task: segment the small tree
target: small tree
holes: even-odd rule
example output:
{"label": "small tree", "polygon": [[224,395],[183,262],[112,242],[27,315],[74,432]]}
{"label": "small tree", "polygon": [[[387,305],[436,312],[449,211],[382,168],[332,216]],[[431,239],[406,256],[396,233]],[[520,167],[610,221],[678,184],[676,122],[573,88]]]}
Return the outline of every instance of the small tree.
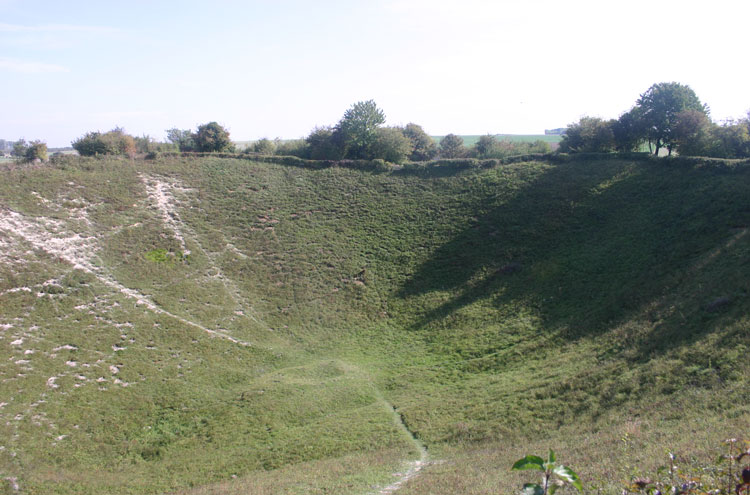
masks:
{"label": "small tree", "polygon": [[23,139],[19,139],[13,146],[12,156],[16,157],[16,161],[21,162],[31,162],[36,160],[47,161],[48,157],[47,144],[39,140],[35,140],[28,143]]}
{"label": "small tree", "polygon": [[640,115],[642,109],[635,107],[629,111],[624,113],[616,120],[610,121],[610,127],[613,133],[615,149],[622,152],[637,151],[645,139],[647,133]]}
{"label": "small tree", "polygon": [[168,140],[177,146],[179,151],[186,152],[195,151],[196,146],[193,133],[189,130],[183,130],[176,128],[173,128],[166,130]]}
{"label": "small tree", "polygon": [[560,152],[604,152],[613,151],[615,144],[614,135],[610,123],[599,118],[593,117],[582,117],[578,123],[572,124],[568,127],[559,147]]}
{"label": "small tree", "polygon": [[345,149],[342,143],[341,135],[335,129],[328,127],[316,127],[306,139],[310,158],[316,160],[338,160],[344,158],[345,154]]}
{"label": "small tree", "polygon": [[136,151],[139,153],[148,153],[152,152],[157,151],[159,146],[155,139],[148,135],[144,134],[144,135],[139,137],[137,136],[133,138],[134,140]]}
{"label": "small tree", "polygon": [[46,143],[39,140],[34,141],[30,142],[25,154],[25,159],[28,161],[33,161],[37,160],[46,161],[48,160],[48,151]]}
{"label": "small tree", "polygon": [[16,141],[13,145],[13,147],[11,152],[11,156],[15,157],[18,159],[24,159],[28,148],[27,142],[23,138]]}
{"label": "small tree", "polygon": [[675,149],[680,155],[693,156],[702,155],[707,157],[711,152],[713,137],[713,124],[704,112],[693,110],[684,110],[676,115],[672,132],[672,137]]}
{"label": "small tree", "polygon": [[713,140],[711,154],[713,156],[728,158],[741,158],[750,157],[750,128],[746,121],[730,121],[720,125],[713,126],[712,133]]}
{"label": "small tree", "polygon": [[480,137],[474,147],[477,157],[482,158],[487,158],[492,157],[495,153],[498,146],[498,142],[494,135],[487,134]]}
{"label": "small tree", "polygon": [[375,136],[375,140],[371,148],[371,158],[378,158],[383,159],[388,162],[400,164],[404,162],[412,151],[412,145],[410,140],[405,136],[400,128],[394,127],[381,127],[376,130]]}
{"label": "small tree", "polygon": [[378,108],[374,100],[362,101],[352,105],[344,114],[335,129],[340,135],[343,146],[346,151],[346,157],[356,159],[367,159],[372,158],[371,149],[376,140],[376,131],[385,121],[384,112]]}
{"label": "small tree", "polygon": [[408,123],[403,130],[403,134],[411,141],[412,150],[408,158],[413,161],[425,161],[433,159],[437,154],[438,151],[436,142],[425,132],[421,126],[413,123]]}
{"label": "small tree", "polygon": [[254,143],[248,148],[253,152],[266,155],[273,155],[276,149],[276,144],[268,138],[262,138]]}
{"label": "small tree", "polygon": [[209,123],[198,126],[196,133],[193,136],[197,151],[204,152],[234,152],[235,147],[230,138],[229,132],[222,126],[216,122],[209,122]]}
{"label": "small tree", "polygon": [[454,134],[449,134],[441,139],[439,147],[440,147],[440,156],[444,158],[457,158],[462,157],[466,154],[466,150],[463,139],[459,136]]}

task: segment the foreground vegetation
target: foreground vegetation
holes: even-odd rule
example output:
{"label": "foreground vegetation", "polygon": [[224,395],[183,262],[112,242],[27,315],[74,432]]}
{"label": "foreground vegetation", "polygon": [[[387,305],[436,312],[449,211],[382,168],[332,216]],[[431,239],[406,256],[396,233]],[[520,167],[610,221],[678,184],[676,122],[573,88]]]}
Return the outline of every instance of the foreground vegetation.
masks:
{"label": "foreground vegetation", "polygon": [[[585,491],[620,492],[632,479],[655,471],[668,448],[684,463],[698,463],[726,438],[743,435],[749,424],[748,385],[750,167],[740,162],[687,162],[598,157],[528,161],[481,169],[440,166],[374,172],[338,167],[315,170],[229,158],[164,156],[148,161],[70,158],[46,168],[8,171],[0,189],[4,225],[0,269],[0,379],[0,477],[30,493],[370,493],[420,455],[393,419],[392,406],[436,461],[402,488],[402,493],[511,493],[521,486],[525,476],[508,473],[512,463],[529,452],[556,451],[580,475]],[[56,251],[61,238],[73,244]]]}

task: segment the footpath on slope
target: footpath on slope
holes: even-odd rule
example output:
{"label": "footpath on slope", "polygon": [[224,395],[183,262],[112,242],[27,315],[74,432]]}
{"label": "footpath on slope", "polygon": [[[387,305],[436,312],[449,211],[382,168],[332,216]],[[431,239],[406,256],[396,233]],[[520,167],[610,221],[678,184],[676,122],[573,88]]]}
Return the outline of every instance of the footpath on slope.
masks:
{"label": "footpath on slope", "polygon": [[[421,470],[430,463],[428,451],[425,446],[408,427],[404,421],[402,415],[397,411],[395,407],[384,398],[380,396],[379,399],[391,412],[394,422],[398,428],[408,436],[420,455],[419,459],[408,463],[407,469],[401,473],[397,473],[398,479],[389,485],[381,489],[378,493],[385,495],[390,494],[398,490],[407,482],[411,479],[419,475]],[[380,395],[379,390],[376,395]]]}
{"label": "footpath on slope", "polygon": [[339,364],[347,371],[364,375],[371,388],[376,399],[391,416],[394,424],[403,435],[407,437],[414,448],[419,454],[419,459],[412,461],[404,461],[404,470],[398,473],[394,473],[396,480],[387,486],[380,488],[375,492],[369,492],[381,495],[387,495],[395,492],[401,488],[405,483],[419,475],[423,468],[431,463],[427,448],[408,427],[402,416],[393,405],[383,396],[381,392],[369,377],[369,374],[357,366],[347,362],[338,360]]}
{"label": "footpath on slope", "polygon": [[[10,237],[20,238],[34,249],[69,263],[75,269],[79,269],[96,277],[101,283],[125,296],[136,300],[136,304],[144,306],[151,311],[174,318],[182,323],[214,336],[242,346],[253,346],[224,332],[210,329],[199,323],[171,312],[161,307],[146,295],[122,284],[96,262],[99,240],[96,233],[85,234],[72,229],[61,220],[44,217],[34,217],[25,215],[6,208],[0,208],[0,230]],[[405,462],[403,471],[393,474],[398,478],[392,483],[373,493],[386,495],[396,492],[408,481],[417,476],[430,461],[427,449],[408,427],[396,409],[368,378],[376,399],[391,416],[395,425],[409,440],[419,455],[419,459]],[[194,233],[180,219],[176,210],[176,199],[172,194],[172,186],[162,181],[141,176],[141,179],[146,187],[149,199],[160,213],[165,225],[172,230],[186,252],[185,236],[195,237]],[[195,239],[191,239],[208,258],[237,302],[241,297],[239,289],[221,272],[215,259]],[[343,366],[350,371],[365,374],[362,370],[352,364],[342,362]],[[84,209],[79,224],[92,225]],[[180,186],[173,186],[184,192],[189,190]],[[14,487],[18,486],[13,479]]]}

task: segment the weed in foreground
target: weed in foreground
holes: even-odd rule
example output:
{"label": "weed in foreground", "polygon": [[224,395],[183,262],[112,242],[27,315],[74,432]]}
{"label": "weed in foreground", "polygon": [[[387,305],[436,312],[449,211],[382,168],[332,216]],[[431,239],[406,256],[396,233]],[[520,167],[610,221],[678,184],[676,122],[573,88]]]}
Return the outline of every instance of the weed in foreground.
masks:
{"label": "weed in foreground", "polygon": [[527,469],[542,471],[542,484],[528,483],[524,484],[522,491],[522,495],[553,495],[559,488],[567,486],[574,486],[580,493],[583,489],[582,483],[576,473],[568,467],[556,462],[556,457],[553,451],[549,450],[548,460],[546,462],[540,457],[533,455],[528,455],[514,463],[511,470],[529,470]]}

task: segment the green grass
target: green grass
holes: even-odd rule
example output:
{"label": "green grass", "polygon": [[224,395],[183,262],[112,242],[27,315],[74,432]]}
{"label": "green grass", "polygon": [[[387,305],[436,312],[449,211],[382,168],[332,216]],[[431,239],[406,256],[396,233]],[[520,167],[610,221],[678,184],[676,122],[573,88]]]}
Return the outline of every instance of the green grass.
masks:
{"label": "green grass", "polygon": [[[234,159],[169,157],[151,161],[80,159],[58,168],[7,171],[0,187],[0,204],[34,221],[53,217],[66,231],[96,236],[93,274],[14,237],[0,258],[0,325],[0,378],[0,478],[17,477],[24,493],[368,493],[393,481],[392,473],[419,455],[393,422],[391,403],[437,461],[403,489],[406,494],[510,492],[521,485],[508,469],[516,458],[551,447],[591,485],[613,494],[630,474],[658,464],[665,448],[701,457],[726,436],[750,427],[747,400],[750,256],[750,167],[742,165],[681,165],[669,162],[577,158],[568,163],[527,162],[472,172],[372,173],[336,168],[315,171]],[[176,213],[189,257],[178,256],[182,242],[149,200],[141,176],[178,184]],[[117,291],[111,280],[140,293],[159,308],[158,312]],[[208,329],[251,344],[246,346],[206,333]]]}

